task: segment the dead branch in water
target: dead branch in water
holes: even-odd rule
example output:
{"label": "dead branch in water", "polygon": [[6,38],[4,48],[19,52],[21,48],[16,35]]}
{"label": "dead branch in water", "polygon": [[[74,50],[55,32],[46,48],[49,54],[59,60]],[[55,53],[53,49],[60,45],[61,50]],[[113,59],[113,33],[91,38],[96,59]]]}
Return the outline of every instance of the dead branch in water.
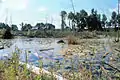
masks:
{"label": "dead branch in water", "polygon": [[115,70],[117,70],[119,73],[120,71],[118,68],[114,67],[111,65],[107,63],[103,63],[109,66]]}
{"label": "dead branch in water", "polygon": [[54,48],[50,48],[48,49],[42,49],[38,51],[45,51],[54,50]]}
{"label": "dead branch in water", "polygon": [[120,52],[120,50],[116,48],[114,49],[119,52]]}

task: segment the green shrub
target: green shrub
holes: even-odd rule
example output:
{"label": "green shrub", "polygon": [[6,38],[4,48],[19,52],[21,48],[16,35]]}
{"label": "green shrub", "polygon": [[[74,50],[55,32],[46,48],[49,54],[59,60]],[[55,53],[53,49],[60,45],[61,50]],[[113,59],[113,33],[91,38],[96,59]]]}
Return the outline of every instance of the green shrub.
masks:
{"label": "green shrub", "polygon": [[3,35],[3,39],[12,39],[13,37],[12,33],[11,35],[11,30],[10,29],[6,29],[5,33]]}

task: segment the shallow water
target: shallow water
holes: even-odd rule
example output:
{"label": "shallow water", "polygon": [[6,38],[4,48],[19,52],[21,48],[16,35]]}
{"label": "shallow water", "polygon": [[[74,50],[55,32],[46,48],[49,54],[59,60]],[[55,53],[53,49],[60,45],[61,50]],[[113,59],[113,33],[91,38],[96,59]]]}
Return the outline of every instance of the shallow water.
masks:
{"label": "shallow water", "polygon": [[[70,70],[72,69],[72,65],[74,65],[74,70],[78,71],[77,70],[80,68],[77,66],[80,66],[80,62],[87,61],[97,61],[101,62],[103,60],[103,56],[106,52],[110,52],[109,53],[104,59],[105,62],[108,63],[109,63],[109,59],[112,54],[111,48],[109,44],[106,42],[108,42],[107,39],[102,39],[102,40],[104,43],[104,49],[103,51],[99,51],[98,53],[94,55],[94,57],[90,55],[87,58],[83,57],[79,57],[78,55],[74,55],[74,56],[68,59],[69,58],[64,58],[64,56],[59,52],[63,49],[69,46],[66,44],[62,45],[63,44],[57,44],[57,40],[58,41],[61,39],[43,38],[16,38],[18,39],[6,40],[1,40],[1,46],[4,42],[4,45],[5,49],[1,49],[0,52],[0,59],[7,59],[4,57],[10,57],[12,54],[16,49],[16,48],[20,49],[20,61],[25,62],[26,60],[26,52],[28,55],[28,63],[31,64],[36,65],[34,66],[39,66],[39,62],[37,61],[42,60],[43,64],[43,68],[47,69],[48,70],[50,68],[56,68],[56,64],[61,66],[60,69],[60,74],[63,72],[61,71]],[[95,70],[97,68],[99,69],[100,68],[100,64],[95,64],[97,65],[94,65],[92,69]],[[41,51],[39,50],[47,49],[51,49],[49,48],[54,48],[54,49],[46,51]],[[89,70],[90,65],[85,65],[87,69],[88,68]],[[67,41],[65,42],[67,43]]]}
{"label": "shallow water", "polygon": [[[52,62],[53,64],[57,61],[59,61],[63,60],[63,56],[59,53],[60,51],[61,50],[66,47],[67,47],[67,43],[66,45],[57,44],[57,41],[61,39],[42,38],[28,38],[30,39],[26,38],[25,39],[17,38],[19,39],[5,40],[1,40],[1,42],[5,44],[5,49],[1,49],[0,52],[0,59],[4,59],[6,57],[4,56],[8,57],[12,56],[10,55],[15,51],[15,47],[16,48],[20,49],[20,60],[23,62],[25,62],[26,54],[27,50],[29,52],[28,55],[28,62],[37,66],[38,66],[38,60],[41,58],[43,62],[43,67],[47,68],[48,66],[52,66]],[[49,49],[51,48],[55,48],[53,50],[43,51],[39,51],[45,49]],[[10,45],[9,47],[7,46]]]}

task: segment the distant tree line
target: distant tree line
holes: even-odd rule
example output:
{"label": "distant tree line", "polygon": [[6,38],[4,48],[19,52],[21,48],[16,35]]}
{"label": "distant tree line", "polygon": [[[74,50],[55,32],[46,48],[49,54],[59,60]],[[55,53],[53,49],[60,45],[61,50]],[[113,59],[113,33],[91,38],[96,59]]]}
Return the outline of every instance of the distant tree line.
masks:
{"label": "distant tree line", "polygon": [[[118,29],[119,24],[120,26],[120,14],[118,15],[114,10],[112,13],[111,18],[112,19],[108,20],[106,15],[104,14],[100,14],[96,11],[98,10],[92,9],[91,8],[91,13],[88,14],[84,9],[83,9],[78,12],[74,12],[76,13],[71,12],[67,13],[66,11],[61,11],[61,30],[64,31],[62,30],[67,30],[78,31],[78,32],[86,30],[93,31],[95,30],[100,31],[106,31],[106,27],[107,28],[112,26],[112,29],[113,27],[116,32]],[[23,23],[23,21],[20,25],[21,27],[21,31],[36,30],[55,30],[55,25],[54,25],[50,23],[35,23],[37,24],[35,26],[30,25],[32,24]],[[10,27],[9,25],[4,23],[0,23],[0,29],[7,29],[9,28],[14,31],[17,31],[18,29],[17,25],[13,24]],[[70,21],[69,22],[69,24],[66,23],[66,20]]]}
{"label": "distant tree line", "polygon": [[55,25],[48,23],[44,23],[46,24],[42,23],[38,23],[34,26],[30,25],[32,24],[26,24],[22,23],[20,24],[22,28],[21,29],[22,31],[35,30],[55,30]]}
{"label": "distant tree line", "polygon": [[[26,24],[22,23],[20,24],[21,28],[21,31],[36,30],[54,30],[55,29],[55,25],[49,23],[43,24],[45,23],[38,23],[34,26],[33,26],[30,24],[24,23]],[[4,23],[0,23],[0,29],[9,29],[13,31],[18,31],[18,29],[17,25],[13,24],[10,26],[9,25]]]}
{"label": "distant tree line", "polygon": [[13,24],[12,23],[11,28],[8,24],[2,23],[0,23],[0,29],[7,29],[15,31],[19,30],[18,29],[17,25]]}
{"label": "distant tree line", "polygon": [[10,28],[9,25],[4,23],[0,23],[0,29],[9,29]]}
{"label": "distant tree line", "polygon": [[[100,14],[96,11],[98,10],[92,9],[91,8],[91,13],[89,14],[83,9],[81,10],[79,11],[81,12],[77,12],[75,13],[71,12],[67,13],[66,11],[61,11],[61,29],[64,30],[69,27],[69,28],[73,30],[73,31],[76,30],[79,32],[80,31],[82,31],[86,29],[90,31],[94,31],[95,30],[100,31],[104,31],[106,30],[106,26],[108,27],[112,26],[113,29],[113,26],[116,32],[118,29],[117,25],[119,25],[120,23],[120,14],[118,15],[114,10],[112,13],[111,18],[112,19],[108,20],[106,15],[104,14]],[[66,20],[70,21],[69,22],[69,25],[67,25]]]}

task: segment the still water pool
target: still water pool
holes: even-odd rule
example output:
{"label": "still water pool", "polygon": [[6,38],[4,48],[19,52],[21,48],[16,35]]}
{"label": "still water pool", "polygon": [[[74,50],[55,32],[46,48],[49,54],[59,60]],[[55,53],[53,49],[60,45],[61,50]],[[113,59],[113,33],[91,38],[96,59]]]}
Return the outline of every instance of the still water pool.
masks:
{"label": "still water pool", "polygon": [[[64,48],[68,46],[67,44],[63,45],[59,44],[57,44],[57,41],[61,40],[59,39],[43,38],[23,38],[25,39],[17,38],[19,39],[5,40],[1,40],[1,47],[2,47],[4,43],[4,47],[6,48],[0,50],[0,59],[5,59],[5,57],[10,57],[15,50],[16,48],[20,49],[20,61],[25,62],[26,58],[26,52],[28,55],[28,61],[30,64],[34,64],[34,65],[38,66],[38,60],[40,60],[40,58],[43,62],[43,67],[45,68],[49,68],[47,67],[53,66],[54,63],[58,61],[62,61],[63,60],[63,56],[60,53],[60,51]],[[44,50],[44,49],[48,49],[49,50]]]}

